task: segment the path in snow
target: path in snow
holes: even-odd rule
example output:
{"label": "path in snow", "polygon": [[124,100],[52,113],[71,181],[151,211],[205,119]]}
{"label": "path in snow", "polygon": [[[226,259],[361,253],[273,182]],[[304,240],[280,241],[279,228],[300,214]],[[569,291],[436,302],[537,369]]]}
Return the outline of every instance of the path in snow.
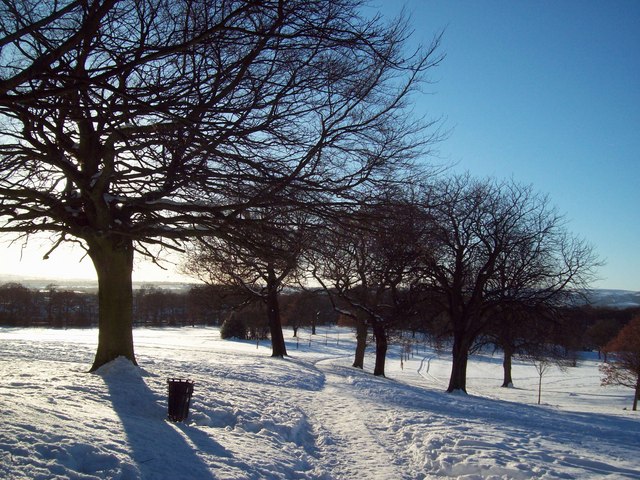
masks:
{"label": "path in snow", "polygon": [[396,467],[397,460],[385,445],[384,431],[375,427],[386,415],[386,409],[369,398],[357,396],[357,391],[353,387],[352,370],[347,367],[336,365],[335,360],[323,360],[316,363],[316,367],[325,375],[324,388],[309,393],[305,410],[315,434],[319,454],[322,455],[321,463],[326,467],[331,478],[336,480],[357,478],[362,480],[387,478],[399,479],[408,478],[402,470]]}
{"label": "path in snow", "polygon": [[[0,432],[0,478],[58,478],[156,480],[183,478],[242,480],[302,480],[480,478],[523,480],[540,479],[640,479],[637,456],[628,453],[639,450],[638,417],[634,413],[594,403],[583,403],[584,411],[554,407],[560,396],[555,385],[561,384],[585,397],[603,398],[599,383],[586,381],[597,372],[597,364],[587,362],[572,372],[560,372],[545,379],[555,388],[543,391],[551,405],[535,406],[537,382],[531,366],[518,366],[521,388],[501,389],[496,385],[501,379],[499,359],[479,357],[471,364],[471,385],[478,395],[444,395],[450,364],[430,349],[401,365],[397,347],[388,358],[386,379],[349,366],[355,340],[342,332],[343,342],[308,342],[295,356],[277,360],[248,342],[220,341],[216,329],[193,329],[137,329],[135,333],[141,370],[126,362],[115,362],[94,376],[83,373],[91,362],[97,331],[0,329],[0,416],[4,424]],[[184,374],[196,382],[189,420],[181,425],[166,422],[166,379]],[[566,396],[570,408],[578,396]],[[517,400],[486,399],[493,395]]]}

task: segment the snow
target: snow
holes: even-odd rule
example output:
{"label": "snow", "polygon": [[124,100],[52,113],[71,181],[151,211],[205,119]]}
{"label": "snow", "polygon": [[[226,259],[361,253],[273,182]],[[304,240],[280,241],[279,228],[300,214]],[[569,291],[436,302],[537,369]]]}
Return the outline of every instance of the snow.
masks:
{"label": "snow", "polygon": [[[216,328],[135,329],[134,334],[139,368],[120,358],[92,374],[86,373],[95,353],[97,330],[0,329],[0,419],[0,479],[438,479],[601,479],[640,478],[640,412],[631,412],[632,390],[600,386],[597,355],[584,353],[576,368],[552,369],[543,377],[542,405],[537,405],[538,374],[532,365],[514,363],[514,388],[501,388],[501,359],[488,354],[472,356],[468,374],[469,395],[444,393],[450,368],[449,356],[424,345],[415,345],[411,359],[400,361],[401,345],[390,348],[386,378],[372,377],[373,352],[368,352],[364,372],[351,367],[355,339],[350,329],[322,329],[313,337],[305,330],[298,343],[287,330],[289,359],[271,359],[268,342],[222,341]],[[196,382],[188,420],[180,424],[167,421],[167,378],[187,378]]]}

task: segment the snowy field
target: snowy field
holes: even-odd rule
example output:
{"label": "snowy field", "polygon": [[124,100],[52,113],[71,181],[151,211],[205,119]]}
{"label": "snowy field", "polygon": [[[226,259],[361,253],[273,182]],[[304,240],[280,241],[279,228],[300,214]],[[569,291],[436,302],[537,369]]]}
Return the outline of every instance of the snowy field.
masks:
{"label": "snowy field", "polygon": [[[532,365],[514,364],[514,389],[501,388],[501,358],[488,356],[474,356],[469,366],[469,395],[444,394],[450,367],[449,357],[421,344],[408,361],[400,362],[400,346],[390,348],[386,379],[371,376],[372,354],[367,357],[365,372],[351,368],[354,343],[350,329],[319,330],[310,343],[310,332],[303,332],[299,345],[286,331],[290,359],[271,359],[269,344],[220,340],[217,328],[139,329],[134,331],[139,368],[118,359],[94,374],[86,374],[96,348],[97,330],[0,329],[0,479],[278,479],[613,479],[640,478],[640,412],[631,412],[632,390],[601,387],[597,358],[585,356],[576,367],[563,372],[553,368],[543,378],[542,405],[537,405],[538,374]],[[182,424],[166,421],[168,377],[190,378],[196,382],[189,420]]]}

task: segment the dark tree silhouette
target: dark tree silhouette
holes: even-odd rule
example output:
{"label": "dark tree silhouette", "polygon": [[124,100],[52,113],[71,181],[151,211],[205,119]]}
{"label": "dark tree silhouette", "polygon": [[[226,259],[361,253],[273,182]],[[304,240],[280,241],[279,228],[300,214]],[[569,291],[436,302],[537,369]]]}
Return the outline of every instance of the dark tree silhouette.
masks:
{"label": "dark tree silhouette", "polygon": [[155,258],[162,249],[179,249],[182,238],[204,235],[222,235],[250,208],[295,203],[321,211],[330,202],[349,201],[351,191],[409,161],[429,140],[424,123],[409,121],[405,102],[428,69],[441,61],[435,52],[438,42],[411,55],[405,50],[406,22],[363,17],[360,0],[267,0],[259,2],[229,2],[222,0],[141,0],[53,1],[6,0],[0,8],[0,231],[24,236],[43,231],[52,233],[51,252],[63,241],[79,242],[95,265],[99,286],[99,341],[92,370],[121,355],[135,362],[132,328],[132,271],[135,252]]}
{"label": "dark tree silhouette", "polygon": [[598,320],[588,327],[586,334],[588,339],[598,350],[598,357],[604,356],[604,362],[608,362],[608,353],[605,348],[606,345],[617,336],[621,328],[621,322],[613,318],[603,318]]}
{"label": "dark tree silhouette", "polygon": [[2,325],[15,326],[29,326],[37,316],[37,301],[35,293],[30,290],[26,287],[18,283],[7,283],[0,286],[0,322]]}
{"label": "dark tree silhouette", "polygon": [[425,225],[420,209],[410,202],[400,198],[381,196],[375,203],[363,208],[347,222],[337,225],[320,240],[319,255],[312,260],[315,276],[329,292],[338,297],[347,306],[340,311],[355,321],[357,344],[354,366],[362,369],[363,365],[366,337],[370,327],[373,332],[376,343],[376,355],[374,375],[384,376],[386,355],[388,347],[388,328],[401,318],[407,318],[414,307],[410,293],[419,282],[419,268],[422,231]]}
{"label": "dark tree silhouette", "polygon": [[296,337],[299,327],[311,327],[311,334],[316,335],[315,327],[320,323],[337,323],[338,316],[334,309],[326,292],[320,288],[314,288],[302,289],[298,288],[293,292],[289,293],[283,297],[283,324],[293,328],[293,336]]}
{"label": "dark tree silhouette", "polygon": [[501,386],[507,388],[513,386],[512,367],[513,358],[518,355],[528,358],[534,358],[543,354],[546,344],[552,340],[550,336],[554,325],[554,310],[550,308],[545,308],[541,305],[533,307],[514,302],[506,302],[493,309],[487,330],[482,336],[482,341],[487,342],[502,350],[503,354],[503,381]]}
{"label": "dark tree silhouette", "polygon": [[584,288],[597,262],[589,245],[571,236],[565,231],[561,217],[549,208],[547,199],[535,194],[532,189],[510,182],[480,181],[463,174],[435,186],[429,208],[430,227],[425,240],[425,284],[443,303],[450,320],[453,338],[452,356],[453,362],[448,391],[461,390],[466,392],[466,371],[469,353],[479,336],[489,329],[497,306],[513,303],[529,306],[559,302],[569,290]]}
{"label": "dark tree silhouette", "polygon": [[308,245],[310,235],[305,215],[283,213],[282,209],[262,209],[258,212],[248,212],[244,215],[249,217],[243,227],[228,233],[227,238],[207,237],[203,238],[190,250],[183,268],[185,272],[211,285],[220,284],[232,284],[242,287],[252,298],[262,300],[265,304],[272,345],[272,357],[283,357],[287,355],[286,346],[282,330],[280,310],[279,293],[286,285],[288,279],[293,280],[300,263],[302,253]]}

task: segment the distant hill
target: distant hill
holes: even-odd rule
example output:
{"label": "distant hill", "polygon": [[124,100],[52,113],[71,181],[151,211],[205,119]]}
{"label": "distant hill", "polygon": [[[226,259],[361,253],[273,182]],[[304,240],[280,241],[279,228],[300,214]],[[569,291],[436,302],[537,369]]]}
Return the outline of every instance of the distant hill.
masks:
{"label": "distant hill", "polygon": [[[83,291],[96,291],[98,287],[97,280],[77,279],[57,279],[33,277],[25,277],[18,275],[4,274],[0,274],[0,285],[7,283],[19,283],[29,288],[39,290],[47,288],[50,285],[54,285],[60,289],[66,290]],[[168,290],[187,290],[197,283],[165,282],[134,282],[134,289],[149,288],[158,288]]]}
{"label": "distant hill", "polygon": [[593,305],[606,307],[621,308],[640,307],[640,292],[624,290],[596,289],[591,291],[589,300]]}
{"label": "distant hill", "polygon": [[[43,289],[50,285],[55,285],[61,289],[86,291],[97,290],[97,281],[93,280],[79,279],[69,279],[59,280],[43,278],[23,277],[19,275],[0,274],[0,285],[6,283],[14,282],[19,283],[29,288],[38,289]],[[589,295],[589,302],[594,306],[618,308],[623,308],[640,307],[640,292],[636,291],[609,289],[593,289]],[[134,282],[134,289],[147,288],[159,288],[169,290],[187,290],[197,283],[163,282]]]}

